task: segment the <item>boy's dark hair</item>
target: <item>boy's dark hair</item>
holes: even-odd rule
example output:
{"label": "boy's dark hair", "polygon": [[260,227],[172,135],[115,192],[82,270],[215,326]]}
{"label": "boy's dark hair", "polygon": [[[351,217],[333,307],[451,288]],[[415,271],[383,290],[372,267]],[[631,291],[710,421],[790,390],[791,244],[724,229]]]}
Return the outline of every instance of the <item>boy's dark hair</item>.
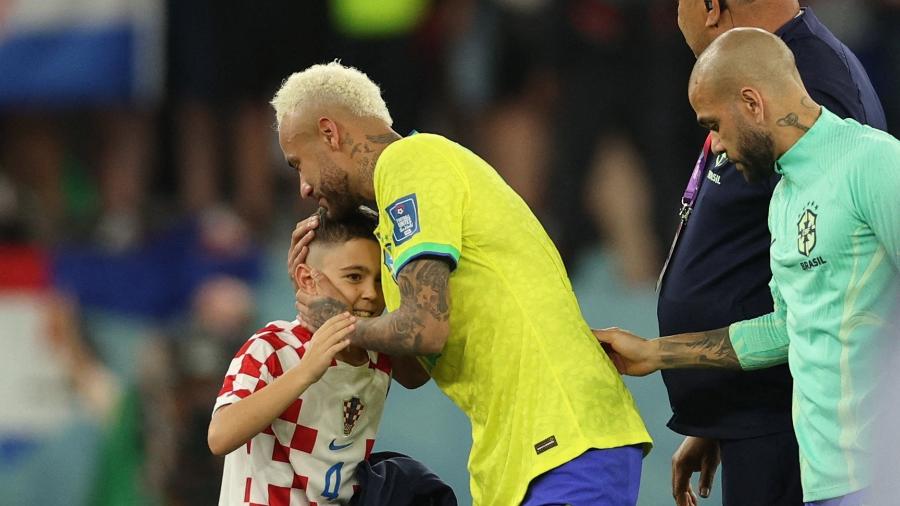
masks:
{"label": "boy's dark hair", "polygon": [[344,243],[352,239],[366,239],[375,241],[374,231],[377,224],[377,215],[371,210],[358,210],[348,214],[339,220],[328,217],[324,208],[320,208],[317,212],[319,219],[319,224],[315,230],[315,236],[312,244],[335,244]]}

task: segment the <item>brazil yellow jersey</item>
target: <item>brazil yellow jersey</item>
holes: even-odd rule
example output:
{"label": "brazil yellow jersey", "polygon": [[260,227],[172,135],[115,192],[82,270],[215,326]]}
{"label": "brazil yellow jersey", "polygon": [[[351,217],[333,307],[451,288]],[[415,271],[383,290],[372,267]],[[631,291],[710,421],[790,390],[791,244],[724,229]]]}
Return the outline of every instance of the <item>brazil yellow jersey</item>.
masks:
{"label": "brazil yellow jersey", "polygon": [[422,358],[437,384],[471,420],[473,444],[468,463],[474,504],[497,506],[520,504],[531,479],[572,459],[591,448],[609,448],[646,443],[651,441],[629,393],[584,320],[557,250],[526,204],[487,163],[460,145],[438,135],[418,134],[391,143],[378,159],[374,177],[376,198],[380,216],[376,233],[383,252],[383,287],[388,310],[398,309],[401,295],[394,279],[406,263],[422,256],[445,258],[453,267],[450,279],[450,336],[440,355]]}

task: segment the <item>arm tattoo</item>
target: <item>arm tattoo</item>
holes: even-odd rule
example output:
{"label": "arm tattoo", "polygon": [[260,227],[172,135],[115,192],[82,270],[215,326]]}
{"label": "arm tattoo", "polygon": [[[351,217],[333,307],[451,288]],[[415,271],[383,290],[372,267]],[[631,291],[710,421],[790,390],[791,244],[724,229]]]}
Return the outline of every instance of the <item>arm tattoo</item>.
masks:
{"label": "arm tattoo", "polygon": [[409,287],[408,292],[418,311],[427,313],[438,322],[445,322],[449,320],[449,294],[447,289],[449,277],[449,266],[443,261],[428,260],[423,262],[415,271],[416,286]]}
{"label": "arm tattoo", "polygon": [[781,127],[794,127],[799,129],[805,132],[808,132],[810,128],[807,126],[800,123],[798,115],[795,113],[791,112],[784,117],[777,120],[777,125]]}
{"label": "arm tattoo", "polygon": [[428,353],[427,336],[433,333],[446,333],[449,328],[450,303],[449,284],[450,267],[444,260],[424,258],[411,262],[403,268],[398,277],[401,299],[400,308],[382,317],[359,321],[352,339],[355,344],[364,348],[395,355],[423,354]]}
{"label": "arm tattoo", "polygon": [[741,368],[737,355],[731,343],[727,327],[705,332],[683,334],[657,339],[659,358],[663,368],[724,368],[737,369]]}
{"label": "arm tattoo", "polygon": [[316,329],[320,328],[326,321],[332,317],[347,311],[350,309],[344,303],[332,298],[324,297],[326,298],[316,299],[309,304],[309,313],[307,323],[311,326]]}

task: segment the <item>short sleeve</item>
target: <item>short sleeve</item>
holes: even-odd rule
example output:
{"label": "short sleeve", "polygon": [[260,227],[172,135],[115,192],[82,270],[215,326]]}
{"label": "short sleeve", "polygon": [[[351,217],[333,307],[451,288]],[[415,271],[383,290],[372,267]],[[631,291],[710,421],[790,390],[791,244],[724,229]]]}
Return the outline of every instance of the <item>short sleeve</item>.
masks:
{"label": "short sleeve", "polygon": [[771,278],[770,285],[774,303],[774,312],[730,325],[729,334],[733,346],[743,370],[752,370],[775,366],[785,363],[788,359],[789,339],[786,322],[786,307],[775,279]]}
{"label": "short sleeve", "polygon": [[383,234],[388,235],[391,246],[392,265],[391,270],[395,278],[405,265],[417,258],[426,256],[446,259],[454,270],[462,255],[462,231],[464,210],[468,196],[467,182],[458,166],[453,163],[450,153],[444,149],[444,143],[450,143],[437,136],[419,134],[399,141],[386,150],[379,161],[376,176],[376,196],[380,209]]}
{"label": "short sleeve", "polygon": [[226,405],[232,404],[248,396],[261,389],[274,380],[273,370],[280,371],[280,363],[272,345],[265,340],[254,336],[239,350],[231,362],[215,404],[213,412]]}

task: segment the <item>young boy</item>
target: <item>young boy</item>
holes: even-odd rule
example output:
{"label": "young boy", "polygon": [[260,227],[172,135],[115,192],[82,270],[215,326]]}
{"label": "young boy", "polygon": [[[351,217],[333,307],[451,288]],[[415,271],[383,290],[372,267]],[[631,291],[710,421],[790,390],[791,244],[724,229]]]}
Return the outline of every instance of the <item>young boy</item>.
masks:
{"label": "young boy", "polygon": [[[354,471],[372,450],[392,372],[392,361],[388,356],[350,346],[346,336],[353,330],[355,317],[380,316],[385,306],[380,283],[380,249],[373,235],[375,220],[359,213],[340,223],[321,216],[315,239],[310,245],[307,263],[299,265],[292,275],[300,290],[315,295],[318,276],[326,276],[351,303],[352,311],[332,317],[313,335],[297,322],[273,321],[250,338],[233,358],[216,402],[208,434],[208,445],[215,455],[226,455],[219,505],[298,505],[330,503],[346,504],[357,489]],[[428,376],[411,356],[393,361],[398,382],[411,389],[426,383]]]}

